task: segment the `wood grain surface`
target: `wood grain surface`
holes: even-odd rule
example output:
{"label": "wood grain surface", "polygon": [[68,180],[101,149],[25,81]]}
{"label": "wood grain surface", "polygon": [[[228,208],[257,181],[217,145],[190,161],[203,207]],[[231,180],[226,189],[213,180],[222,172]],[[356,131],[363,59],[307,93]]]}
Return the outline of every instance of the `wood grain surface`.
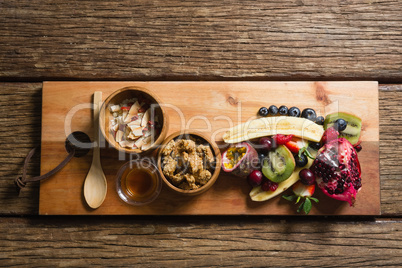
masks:
{"label": "wood grain surface", "polygon": [[[0,266],[41,267],[67,266],[86,267],[90,265],[105,266],[175,267],[179,266],[232,267],[258,266],[353,267],[401,267],[402,167],[398,156],[402,154],[402,34],[402,2],[397,0],[340,0],[318,1],[309,0],[261,1],[202,1],[132,1],[128,0],[114,1],[7,0],[0,2],[0,183]],[[380,81],[379,94],[380,138],[381,217],[266,217],[262,216],[212,217],[64,217],[36,216],[39,211],[39,183],[30,184],[22,190],[19,197],[14,192],[13,179],[20,174],[24,157],[33,146],[40,144],[41,129],[42,81],[50,80],[183,81],[217,80],[276,81],[359,80]],[[37,154],[29,166],[28,175],[40,175],[40,160]]]}
{"label": "wood grain surface", "polygon": [[149,267],[313,267],[398,267],[402,263],[401,222],[385,219],[374,221],[320,219],[304,219],[292,220],[249,217],[201,218],[186,218],[154,217],[142,219],[130,217],[97,218],[79,217],[57,218],[53,217],[27,218],[0,218],[0,229],[2,262],[14,266],[20,265],[29,266],[63,266],[86,267],[90,266]]}
{"label": "wood grain surface", "polygon": [[185,80],[238,79],[282,80],[286,77],[295,80],[367,80],[385,82],[401,82],[402,50],[401,44],[402,2],[397,0],[370,1],[366,0],[343,1],[339,0],[319,1],[308,0],[242,1],[128,1],[70,1],[53,1],[9,0],[0,2],[0,60],[0,80],[6,81],[79,80]]}
{"label": "wood grain surface", "polygon": [[[309,107],[324,115],[337,111],[347,112],[357,114],[363,121],[361,138],[364,149],[358,156],[362,169],[362,187],[354,207],[350,207],[346,202],[338,202],[328,198],[317,190],[316,197],[321,201],[311,209],[310,215],[380,215],[380,209],[378,86],[377,82],[44,82],[42,102],[42,125],[41,174],[47,173],[66,157],[65,140],[72,131],[82,131],[93,137],[93,126],[92,111],[89,107],[94,91],[103,91],[103,100],[117,90],[129,86],[136,86],[144,88],[157,95],[161,100],[169,119],[168,136],[174,132],[188,129],[201,132],[222,147],[222,151],[227,148],[222,139],[223,133],[230,127],[255,118],[259,107],[274,104],[300,107],[302,109]],[[91,163],[91,155],[74,159],[64,168],[50,179],[41,182],[39,205],[39,214],[46,215],[104,214],[169,215],[296,215],[297,207],[293,206],[279,196],[267,202],[252,202],[248,195],[251,188],[246,181],[226,174],[222,171],[217,181],[210,190],[196,197],[184,197],[169,191],[165,186],[160,195],[151,205],[137,207],[128,205],[119,199],[115,189],[115,177],[120,167],[136,155],[122,155],[112,148],[102,150],[102,166],[107,179],[108,190],[106,198],[102,206],[95,210],[89,208],[84,201],[82,188]]]}
{"label": "wood grain surface", "polygon": [[[398,267],[402,263],[401,234],[401,185],[402,169],[394,155],[402,153],[399,137],[402,132],[402,124],[400,106],[402,102],[402,85],[383,85],[379,86],[381,208],[383,216],[379,218],[328,217],[324,218],[308,217],[301,218],[248,216],[225,217],[132,217],[37,217],[39,202],[39,188],[37,183],[30,184],[22,190],[19,197],[15,194],[12,181],[21,171],[23,159],[31,147],[40,144],[42,84],[20,83],[1,83],[1,112],[0,183],[0,210],[1,266],[86,266],[90,265],[117,266],[130,266],[134,265],[153,266],[265,266],[267,262],[275,266],[292,266],[331,267],[340,265],[349,267],[382,266]],[[37,155],[28,171],[28,175],[39,175],[39,155]],[[21,126],[17,127],[10,118],[17,118]],[[14,106],[20,107],[24,112],[15,112]],[[7,144],[4,140],[13,141]]]}

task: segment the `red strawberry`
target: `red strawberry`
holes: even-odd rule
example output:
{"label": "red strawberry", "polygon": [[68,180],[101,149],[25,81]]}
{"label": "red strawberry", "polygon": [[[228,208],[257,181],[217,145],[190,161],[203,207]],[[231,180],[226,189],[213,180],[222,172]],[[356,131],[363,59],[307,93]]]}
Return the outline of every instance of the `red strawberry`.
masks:
{"label": "red strawberry", "polygon": [[302,211],[303,210],[305,214],[309,213],[312,207],[311,199],[312,200],[318,203],[318,199],[317,199],[311,196],[314,194],[315,188],[315,184],[309,185],[303,185],[300,180],[293,185],[292,189],[294,193],[294,195],[286,196],[287,195],[281,196],[285,199],[289,201],[293,201],[296,200],[296,204],[302,199],[304,199],[302,203],[300,205],[297,211],[298,212]]}
{"label": "red strawberry", "polygon": [[298,153],[300,149],[298,145],[295,141],[290,141],[285,144],[285,145],[291,152],[296,154]]}
{"label": "red strawberry", "polygon": [[329,142],[338,138],[339,134],[339,132],[332,127],[331,127],[326,130],[325,131],[321,139],[323,145]]}
{"label": "red strawberry", "polygon": [[300,180],[293,185],[292,189],[295,194],[296,195],[300,197],[310,197],[314,194],[315,188],[315,184],[309,185],[304,185]]}
{"label": "red strawberry", "polygon": [[283,145],[290,141],[292,139],[293,135],[294,134],[289,135],[277,134],[272,137],[272,138],[276,143],[278,145]]}

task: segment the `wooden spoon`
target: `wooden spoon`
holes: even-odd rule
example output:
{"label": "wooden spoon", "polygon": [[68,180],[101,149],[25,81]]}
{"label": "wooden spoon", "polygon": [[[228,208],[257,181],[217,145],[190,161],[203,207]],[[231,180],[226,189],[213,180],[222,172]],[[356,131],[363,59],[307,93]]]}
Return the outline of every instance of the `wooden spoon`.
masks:
{"label": "wooden spoon", "polygon": [[94,110],[93,114],[94,118],[94,138],[93,157],[91,166],[89,171],[86,177],[84,185],[84,196],[87,203],[91,208],[95,209],[99,207],[103,202],[106,196],[107,190],[107,183],[106,178],[102,169],[100,158],[99,135],[99,113],[100,107],[102,100],[102,92],[96,91],[94,94],[94,98],[93,102],[94,106]]}

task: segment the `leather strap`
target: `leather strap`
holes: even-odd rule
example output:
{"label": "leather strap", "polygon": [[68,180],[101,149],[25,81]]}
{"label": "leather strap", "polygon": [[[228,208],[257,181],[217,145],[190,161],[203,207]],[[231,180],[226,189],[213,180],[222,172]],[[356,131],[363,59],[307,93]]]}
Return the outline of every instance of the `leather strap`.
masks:
{"label": "leather strap", "polygon": [[34,147],[28,154],[25,159],[24,163],[22,176],[17,177],[14,182],[17,188],[18,193],[22,188],[24,188],[25,187],[27,182],[33,182],[42,180],[48,178],[56,173],[64,167],[74,156],[76,151],[74,147],[72,147],[69,151],[69,153],[65,159],[57,166],[46,174],[40,176],[28,178],[26,176],[28,165],[32,157],[35,153],[40,147]]}

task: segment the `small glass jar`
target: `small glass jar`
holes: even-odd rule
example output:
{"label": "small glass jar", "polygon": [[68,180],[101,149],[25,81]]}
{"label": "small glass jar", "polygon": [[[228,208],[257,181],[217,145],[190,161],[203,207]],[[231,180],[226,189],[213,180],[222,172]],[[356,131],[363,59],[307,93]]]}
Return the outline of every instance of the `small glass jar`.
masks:
{"label": "small glass jar", "polygon": [[120,168],[116,176],[116,190],[120,198],[125,202],[131,205],[138,206],[149,204],[159,196],[162,186],[162,181],[158,169],[151,159],[145,158],[138,160],[133,160],[126,163]]}

